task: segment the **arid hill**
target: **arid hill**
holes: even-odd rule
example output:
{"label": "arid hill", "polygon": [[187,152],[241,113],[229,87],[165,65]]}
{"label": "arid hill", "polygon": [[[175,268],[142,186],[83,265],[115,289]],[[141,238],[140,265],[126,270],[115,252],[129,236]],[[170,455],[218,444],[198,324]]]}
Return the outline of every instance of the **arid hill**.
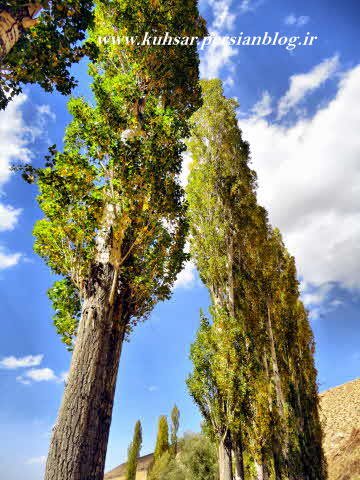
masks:
{"label": "arid hill", "polygon": [[[153,453],[152,453],[139,458],[138,463],[136,476],[136,480],[144,480],[147,478],[147,474],[150,467],[153,462],[153,457],[154,457]],[[125,478],[126,468],[125,470],[126,464],[125,462],[114,469],[104,475],[104,480],[122,480]]]}
{"label": "arid hill", "polygon": [[328,464],[329,480],[360,480],[360,378],[334,388],[328,390],[320,394],[321,415],[324,427],[324,449]]}

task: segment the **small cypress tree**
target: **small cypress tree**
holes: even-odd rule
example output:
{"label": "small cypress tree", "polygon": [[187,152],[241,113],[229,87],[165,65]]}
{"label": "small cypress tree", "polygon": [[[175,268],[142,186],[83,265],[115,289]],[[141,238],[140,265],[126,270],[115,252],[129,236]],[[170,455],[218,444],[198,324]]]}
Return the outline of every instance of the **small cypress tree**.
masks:
{"label": "small cypress tree", "polygon": [[169,449],[169,432],[167,419],[165,415],[160,415],[158,425],[158,430],[155,450],[154,455],[155,462],[159,460],[162,455]]}
{"label": "small cypress tree", "polygon": [[137,465],[142,442],[142,429],[140,420],[138,420],[135,425],[133,439],[129,446],[128,451],[128,459],[126,467],[126,480],[135,480],[136,477]]}
{"label": "small cypress tree", "polygon": [[176,405],[177,404],[175,404],[171,413],[171,447],[172,453],[175,457],[177,453],[178,439],[178,433],[180,416],[180,412]]}

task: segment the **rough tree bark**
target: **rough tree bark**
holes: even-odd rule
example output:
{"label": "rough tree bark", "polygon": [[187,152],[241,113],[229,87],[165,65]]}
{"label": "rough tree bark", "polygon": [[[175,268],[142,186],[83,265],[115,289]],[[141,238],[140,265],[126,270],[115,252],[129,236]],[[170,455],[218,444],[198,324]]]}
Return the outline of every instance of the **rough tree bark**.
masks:
{"label": "rough tree bark", "polygon": [[23,30],[31,27],[36,24],[37,20],[33,18],[43,7],[37,3],[29,3],[29,4],[18,9],[15,15],[13,10],[0,7],[0,61],[7,55],[17,42],[19,39]]}
{"label": "rough tree bark", "polygon": [[232,463],[231,446],[231,442],[229,432],[220,438],[218,448],[219,473],[219,480],[233,480]]}
{"label": "rough tree bark", "polygon": [[115,252],[120,256],[122,234],[114,235],[114,231],[111,227],[117,214],[111,205],[105,211],[104,227],[98,237],[96,258],[93,262],[85,286],[82,313],[71,364],[68,381],[56,424],[53,431],[46,467],[45,480],[103,480],[104,468],[118,369],[123,341],[128,321],[126,302],[118,277],[117,263],[114,258]]}

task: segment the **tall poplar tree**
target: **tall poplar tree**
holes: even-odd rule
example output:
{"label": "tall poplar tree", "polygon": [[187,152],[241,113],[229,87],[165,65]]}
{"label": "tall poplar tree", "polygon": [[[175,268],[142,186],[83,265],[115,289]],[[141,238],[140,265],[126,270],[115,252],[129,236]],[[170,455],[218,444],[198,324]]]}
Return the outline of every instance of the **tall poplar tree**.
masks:
{"label": "tall poplar tree", "polygon": [[[37,223],[34,231],[36,252],[42,256],[52,271],[64,277],[51,288],[50,295],[56,311],[54,321],[66,344],[74,349],[68,381],[51,441],[45,476],[45,480],[102,480],[119,362],[124,338],[138,321],[145,319],[158,301],[169,298],[173,284],[187,257],[183,249],[187,229],[182,190],[178,182],[184,148],[183,139],[189,134],[188,119],[201,103],[198,81],[198,58],[195,45],[184,46],[138,45],[110,43],[102,48],[96,63],[89,67],[94,80],[92,87],[96,103],[92,105],[83,99],[73,99],[68,106],[73,119],[67,128],[63,152],[51,148],[44,168],[24,167],[23,177],[30,182],[36,181],[40,191],[38,200],[45,217]],[[120,36],[130,34],[141,37],[149,31],[202,37],[205,33],[204,22],[198,13],[196,0],[173,1],[170,9],[166,2],[142,0],[98,1],[95,11],[95,25],[90,38],[116,33]]]}
{"label": "tall poplar tree", "polygon": [[82,45],[79,42],[85,39],[86,30],[93,22],[93,0],[67,0],[63,1],[39,0],[30,1],[18,0],[6,0],[1,2],[0,9],[0,109],[4,109],[11,99],[22,91],[21,83],[38,83],[47,91],[57,90],[63,94],[69,94],[76,83],[75,79],[71,74],[69,68],[73,63],[77,63],[86,54],[94,57],[97,51],[96,44],[92,42]]}
{"label": "tall poplar tree", "polygon": [[154,458],[155,462],[159,461],[163,454],[169,450],[169,432],[167,419],[165,415],[160,415],[158,423],[158,429],[155,449],[154,452]]}
{"label": "tall poplar tree", "polygon": [[180,412],[176,405],[177,404],[175,404],[172,410],[171,415],[171,445],[172,453],[175,457],[176,456],[178,447],[178,434],[180,418]]}
{"label": "tall poplar tree", "polygon": [[[242,480],[248,473],[262,480],[270,478],[309,479],[324,479],[326,474],[321,444],[321,433],[317,405],[316,371],[314,367],[312,337],[306,314],[300,301],[294,261],[285,249],[280,233],[269,225],[266,211],[256,203],[256,176],[249,166],[249,146],[243,139],[235,115],[236,101],[224,98],[220,80],[202,81],[204,106],[192,116],[192,136],[188,144],[193,159],[187,192],[191,230],[191,252],[196,262],[201,278],[210,290],[212,322],[202,320],[197,338],[191,350],[194,369],[188,383],[191,393],[221,446],[221,435],[217,427],[219,423],[229,431],[227,454],[225,460],[219,449],[220,478],[231,479],[231,471],[222,467],[223,462],[230,464],[230,454],[235,457],[236,477]],[[306,371],[300,373],[297,367],[305,355],[307,360]],[[309,422],[303,423],[304,411]]]}
{"label": "tall poplar tree", "polygon": [[138,460],[141,448],[142,440],[142,431],[141,422],[137,421],[135,425],[133,439],[128,449],[128,458],[126,466],[126,480],[136,480],[136,475]]}

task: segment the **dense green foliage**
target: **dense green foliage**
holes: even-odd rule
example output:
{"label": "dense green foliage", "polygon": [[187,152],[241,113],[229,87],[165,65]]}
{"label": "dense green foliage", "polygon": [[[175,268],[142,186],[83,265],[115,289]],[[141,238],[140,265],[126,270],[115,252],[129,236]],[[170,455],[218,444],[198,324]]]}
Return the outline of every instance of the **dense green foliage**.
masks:
{"label": "dense green foliage", "polygon": [[169,431],[167,419],[165,415],[160,415],[158,423],[158,429],[155,449],[154,454],[155,465],[160,459],[164,453],[169,451]]}
{"label": "dense green foliage", "polygon": [[[24,28],[20,25],[20,38],[8,54],[0,60],[0,109],[5,108],[11,98],[21,92],[23,83],[38,83],[47,91],[52,91],[54,88],[63,94],[69,94],[76,84],[75,78],[71,75],[70,70],[71,64],[79,62],[84,55],[88,55],[93,58],[96,56],[97,48],[94,42],[81,45],[81,41],[85,39],[86,30],[93,22],[93,0],[66,0],[62,1],[40,0],[36,3],[41,4],[42,8],[39,15],[37,24],[29,28]],[[20,21],[28,4],[22,0],[8,0],[1,3],[0,11],[7,11],[16,19]]]}
{"label": "dense green foliage", "polygon": [[[87,288],[92,286],[92,272],[101,259],[111,265],[114,271],[111,298],[119,294],[123,300],[124,322],[129,325],[148,315],[157,301],[168,298],[177,275],[187,257],[183,250],[187,227],[182,190],[178,182],[182,159],[181,154],[185,149],[183,140],[189,133],[188,118],[200,105],[200,92],[198,84],[198,59],[195,47],[169,46],[165,57],[161,46],[141,46],[109,44],[101,48],[97,61],[89,67],[94,80],[92,87],[97,103],[93,105],[81,98],[69,101],[69,111],[74,116],[66,131],[64,148],[62,153],[52,146],[44,168],[35,169],[29,165],[23,169],[23,177],[30,182],[36,181],[40,191],[38,203],[46,216],[35,225],[35,251],[42,256],[53,272],[63,276],[66,280],[51,289],[50,295],[56,311],[55,324],[64,341],[70,348],[77,329],[79,310]],[[205,33],[204,22],[198,15],[196,0],[175,1],[170,9],[160,2],[114,0],[98,2],[95,11],[95,25],[89,37],[96,39],[100,35],[115,31],[120,35],[129,32],[140,35],[149,30],[201,36]]]}
{"label": "dense green foliage", "polygon": [[216,449],[213,444],[208,438],[201,434],[187,434],[185,437],[179,440],[179,454],[174,459],[167,451],[155,465],[150,475],[151,480],[218,480],[218,467],[217,462]]}
{"label": "dense green foliage", "polygon": [[138,460],[141,448],[142,440],[142,431],[141,422],[137,421],[135,425],[133,439],[128,449],[128,458],[126,466],[126,480],[136,480],[136,473]]}
{"label": "dense green foliage", "polygon": [[202,315],[200,329],[190,351],[194,369],[188,380],[189,390],[205,419],[208,430],[217,441],[224,441],[229,454],[233,451],[238,475],[252,478],[256,469],[273,478],[288,478],[320,480],[325,478],[325,467],[321,444],[321,430],[318,413],[318,402],[313,338],[306,312],[300,300],[294,260],[287,252],[278,231],[269,225],[266,211],[256,203],[256,174],[249,166],[249,145],[243,140],[235,114],[237,102],[224,98],[220,80],[202,81],[204,105],[192,117],[192,136],[188,144],[193,159],[187,192],[191,230],[191,252],[204,282],[211,292],[211,322]]}

